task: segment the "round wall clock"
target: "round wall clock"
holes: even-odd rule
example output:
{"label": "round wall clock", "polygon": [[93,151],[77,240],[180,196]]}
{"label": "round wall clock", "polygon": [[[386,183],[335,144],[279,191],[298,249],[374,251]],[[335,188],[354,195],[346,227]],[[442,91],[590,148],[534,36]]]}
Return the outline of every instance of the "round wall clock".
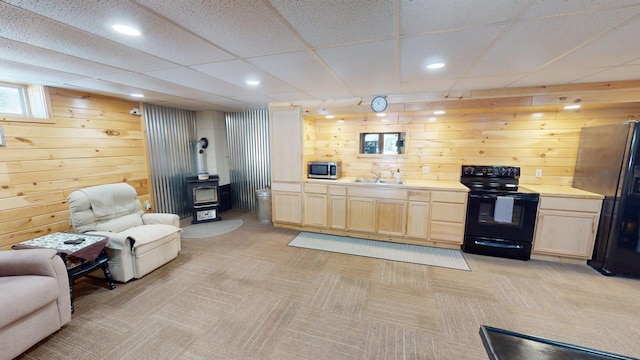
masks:
{"label": "round wall clock", "polygon": [[380,112],[384,111],[387,107],[387,101],[385,97],[383,96],[375,96],[371,102],[371,109],[375,112]]}

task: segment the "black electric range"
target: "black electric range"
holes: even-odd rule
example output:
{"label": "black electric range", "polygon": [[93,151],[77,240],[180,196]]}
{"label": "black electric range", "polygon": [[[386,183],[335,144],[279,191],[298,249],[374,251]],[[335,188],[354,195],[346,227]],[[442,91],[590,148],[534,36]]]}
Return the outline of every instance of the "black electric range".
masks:
{"label": "black electric range", "polygon": [[520,167],[511,166],[463,165],[461,171],[461,183],[469,188],[468,200],[464,239],[462,247],[463,252],[525,260],[529,260],[533,241],[539,198],[539,194],[523,188],[519,188]]}

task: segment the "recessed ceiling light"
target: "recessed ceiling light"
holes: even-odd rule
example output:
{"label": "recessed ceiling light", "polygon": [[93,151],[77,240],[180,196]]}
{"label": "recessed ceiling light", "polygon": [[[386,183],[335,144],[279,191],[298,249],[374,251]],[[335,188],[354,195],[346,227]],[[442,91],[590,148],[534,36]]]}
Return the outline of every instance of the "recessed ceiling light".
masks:
{"label": "recessed ceiling light", "polygon": [[334,117],[334,115],[326,115],[325,118],[329,119],[333,119]]}
{"label": "recessed ceiling light", "polygon": [[537,112],[539,113],[534,113],[530,116],[538,118],[543,116],[545,114],[541,112]]}
{"label": "recessed ceiling light", "polygon": [[431,122],[434,122],[438,119],[435,117],[430,117],[427,119]]}
{"label": "recessed ceiling light", "polygon": [[567,110],[573,109],[577,109],[581,107],[582,106],[575,104],[577,105],[568,105],[563,108]]}
{"label": "recessed ceiling light", "polygon": [[445,63],[434,63],[427,65],[427,69],[431,69],[430,70],[443,68],[445,65]]}
{"label": "recessed ceiling light", "polygon": [[376,116],[381,117],[383,117],[387,115],[384,113],[377,113]]}
{"label": "recessed ceiling light", "polygon": [[144,95],[139,93],[132,93],[131,96],[133,97],[140,98],[144,98]]}
{"label": "recessed ceiling light", "polygon": [[140,31],[132,27],[125,25],[117,24],[112,26],[113,29],[123,34],[131,36],[137,36],[142,35]]}
{"label": "recessed ceiling light", "polygon": [[254,85],[259,85],[260,83],[260,81],[254,80],[248,80],[247,79],[246,84],[256,86]]}
{"label": "recessed ceiling light", "polygon": [[445,113],[445,111],[443,110],[438,110],[433,112],[435,113],[433,114],[437,115],[441,115]]}
{"label": "recessed ceiling light", "polygon": [[337,120],[338,123],[344,123],[344,120],[340,119],[341,120]]}

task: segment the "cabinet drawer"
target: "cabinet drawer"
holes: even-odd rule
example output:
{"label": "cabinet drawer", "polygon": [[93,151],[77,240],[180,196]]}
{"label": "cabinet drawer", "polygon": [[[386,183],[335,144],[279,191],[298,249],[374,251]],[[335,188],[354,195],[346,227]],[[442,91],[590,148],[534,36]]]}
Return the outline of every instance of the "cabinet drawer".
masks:
{"label": "cabinet drawer", "polygon": [[370,187],[352,187],[348,189],[349,196],[363,197],[368,198],[398,199],[406,200],[407,196],[407,190],[385,189],[373,189]]}
{"label": "cabinet drawer", "polygon": [[564,210],[570,211],[593,212],[599,212],[603,201],[599,199],[584,199],[578,198],[556,197],[549,197],[541,196],[539,209]]}
{"label": "cabinet drawer", "polygon": [[300,183],[294,183],[276,182],[272,182],[271,187],[271,191],[276,191],[297,192],[300,193],[302,189],[302,184]]}
{"label": "cabinet drawer", "polygon": [[466,208],[464,204],[441,203],[433,202],[431,210],[431,219],[435,221],[439,221],[459,223],[463,223],[466,215]]}
{"label": "cabinet drawer", "polygon": [[427,191],[421,191],[409,190],[408,195],[409,200],[414,201],[429,201],[430,199],[430,195],[431,193]]}
{"label": "cabinet drawer", "polygon": [[430,231],[430,241],[440,241],[454,243],[458,244],[462,244],[463,240],[464,230],[464,224],[456,224],[439,222],[431,222]]}
{"label": "cabinet drawer", "polygon": [[327,190],[328,186],[326,185],[321,184],[317,184],[305,183],[304,186],[304,192],[306,193],[310,193],[327,194]]}
{"label": "cabinet drawer", "polygon": [[342,196],[346,196],[347,191],[347,187],[345,186],[335,186],[331,185],[333,186],[329,186],[329,190],[328,190],[330,195]]}
{"label": "cabinet drawer", "polygon": [[453,192],[433,191],[431,194],[431,200],[441,202],[459,203],[463,204],[466,203],[468,194],[467,192]]}

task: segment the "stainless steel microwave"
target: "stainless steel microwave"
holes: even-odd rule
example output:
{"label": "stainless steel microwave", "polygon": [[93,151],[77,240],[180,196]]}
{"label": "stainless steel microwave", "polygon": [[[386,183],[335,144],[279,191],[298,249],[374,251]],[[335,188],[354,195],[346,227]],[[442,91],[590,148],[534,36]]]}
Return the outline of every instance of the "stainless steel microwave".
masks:
{"label": "stainless steel microwave", "polygon": [[341,175],[341,162],[324,162],[312,161],[308,163],[308,178],[331,179],[338,179]]}

